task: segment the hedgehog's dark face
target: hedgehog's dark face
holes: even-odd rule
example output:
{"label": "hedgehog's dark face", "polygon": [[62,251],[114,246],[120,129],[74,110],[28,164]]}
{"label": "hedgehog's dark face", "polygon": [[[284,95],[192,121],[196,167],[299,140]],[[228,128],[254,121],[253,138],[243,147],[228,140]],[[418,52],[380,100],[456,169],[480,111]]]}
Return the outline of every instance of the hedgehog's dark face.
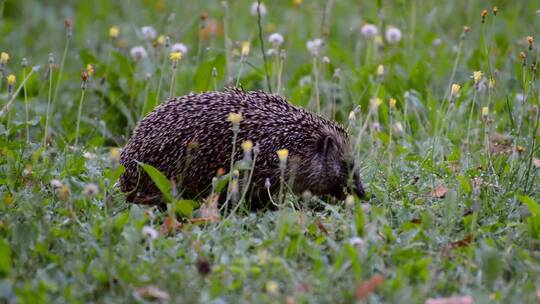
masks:
{"label": "hedgehog's dark face", "polygon": [[347,193],[353,192],[362,198],[365,193],[360,178],[359,169],[352,156],[350,146],[347,138],[339,134],[335,134],[324,135],[315,140],[314,155],[310,163],[309,173],[305,175],[306,181],[311,192],[321,195],[328,194],[340,199],[345,199]]}

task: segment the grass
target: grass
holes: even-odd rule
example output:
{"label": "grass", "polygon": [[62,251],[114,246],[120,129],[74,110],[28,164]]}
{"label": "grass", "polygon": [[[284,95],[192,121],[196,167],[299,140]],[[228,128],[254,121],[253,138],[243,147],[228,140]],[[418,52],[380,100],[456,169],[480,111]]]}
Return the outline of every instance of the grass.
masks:
{"label": "grass", "polygon": [[[475,303],[536,303],[540,286],[539,106],[538,48],[540,21],[534,1],[480,3],[476,1],[266,1],[267,14],[251,16],[251,1],[36,1],[1,0],[0,9],[1,52],[9,53],[9,60],[1,64],[0,105],[0,302],[42,303],[47,302],[268,302],[309,303],[313,302],[422,303],[449,297],[471,297]],[[351,196],[344,203],[325,198],[296,197],[285,191],[273,199],[286,202],[276,211],[223,214],[216,222],[199,220],[196,210],[191,220],[176,221],[169,212],[125,203],[116,183],[122,168],[118,163],[118,153],[140,118],[168,96],[218,89],[237,82],[247,89],[276,89],[292,103],[335,118],[349,130],[370,199],[362,201]],[[189,49],[176,64],[171,62],[167,43],[183,42]],[[393,44],[385,39],[384,30],[391,25],[401,30],[403,39]],[[363,23],[375,24],[380,34],[368,38],[360,33]],[[284,44],[274,47],[266,38],[276,31],[284,36]],[[147,56],[134,60],[129,53],[133,46],[144,46]],[[307,42],[321,37],[325,43],[316,53],[306,48]],[[140,29],[147,24],[155,27],[158,36],[145,39]],[[261,36],[266,50],[276,49],[263,60]],[[112,25],[120,29],[118,37],[108,36]],[[7,75],[16,75],[16,82],[8,86]]]}

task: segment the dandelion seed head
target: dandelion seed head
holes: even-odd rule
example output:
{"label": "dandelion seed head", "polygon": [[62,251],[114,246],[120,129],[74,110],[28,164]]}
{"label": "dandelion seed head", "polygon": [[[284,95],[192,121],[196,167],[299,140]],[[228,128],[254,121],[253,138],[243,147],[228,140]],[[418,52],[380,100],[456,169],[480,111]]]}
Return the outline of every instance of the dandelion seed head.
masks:
{"label": "dandelion seed head", "polygon": [[275,48],[279,47],[284,41],[284,40],[283,36],[279,33],[276,32],[276,33],[271,34],[268,38],[268,40],[273,46]]}
{"label": "dandelion seed head", "polygon": [[402,34],[400,30],[398,28],[390,26],[391,27],[388,27],[386,31],[385,36],[387,42],[393,44],[398,43],[402,38]]}
{"label": "dandelion seed head", "polygon": [[255,3],[252,3],[250,10],[251,15],[254,16],[258,16],[259,12],[261,16],[265,16],[267,14],[267,10],[265,5],[261,2],[259,6],[258,2],[253,2]]}
{"label": "dandelion seed head", "polygon": [[144,47],[140,46],[136,46],[130,49],[130,56],[131,56],[133,60],[138,61],[147,57],[148,55]]}
{"label": "dandelion seed head", "polygon": [[148,40],[152,40],[156,38],[157,34],[156,30],[151,26],[143,26],[141,29],[141,34],[143,38]]}
{"label": "dandelion seed head", "polygon": [[189,51],[188,50],[187,46],[182,43],[176,43],[171,46],[171,51],[174,52],[182,52],[180,53],[185,54]]}
{"label": "dandelion seed head", "polygon": [[142,233],[144,236],[145,237],[151,240],[153,240],[157,239],[159,235],[158,231],[154,228],[150,226],[144,226],[142,229]]}
{"label": "dandelion seed head", "polygon": [[361,34],[366,37],[370,38],[373,37],[378,34],[378,29],[375,25],[371,24],[363,24],[361,28]]}
{"label": "dandelion seed head", "polygon": [[88,198],[90,199],[96,197],[99,192],[99,188],[96,184],[92,183],[88,184],[87,184],[83,190],[83,195]]}
{"label": "dandelion seed head", "polygon": [[308,50],[312,55],[313,56],[318,56],[323,45],[323,40],[319,38],[316,38],[316,39],[308,41],[306,44],[306,46]]}

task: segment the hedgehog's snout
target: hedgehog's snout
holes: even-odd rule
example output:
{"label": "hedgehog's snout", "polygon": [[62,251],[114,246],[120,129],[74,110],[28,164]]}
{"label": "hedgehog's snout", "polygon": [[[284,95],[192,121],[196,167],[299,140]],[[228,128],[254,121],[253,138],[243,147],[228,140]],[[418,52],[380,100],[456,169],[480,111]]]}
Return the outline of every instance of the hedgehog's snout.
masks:
{"label": "hedgehog's snout", "polygon": [[353,176],[353,189],[352,189],[357,196],[361,198],[365,197],[365,191],[362,183],[360,178],[360,174],[357,172],[355,172]]}

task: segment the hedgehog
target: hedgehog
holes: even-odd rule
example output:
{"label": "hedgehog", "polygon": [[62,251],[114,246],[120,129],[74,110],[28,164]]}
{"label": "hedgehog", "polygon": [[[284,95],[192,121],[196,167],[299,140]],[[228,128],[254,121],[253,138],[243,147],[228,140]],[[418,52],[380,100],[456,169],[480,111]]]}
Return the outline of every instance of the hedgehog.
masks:
{"label": "hedgehog", "polygon": [[[163,204],[163,199],[158,188],[138,163],[151,164],[172,181],[181,184],[182,195],[195,198],[210,194],[212,181],[217,171],[230,166],[233,143],[233,131],[231,122],[227,118],[232,112],[242,115],[235,143],[239,148],[242,142],[249,140],[255,143],[259,152],[255,160],[253,175],[248,200],[252,209],[264,208],[271,199],[269,193],[274,193],[280,186],[281,175],[280,162],[276,151],[286,148],[289,152],[286,176],[294,176],[289,189],[298,194],[308,191],[315,195],[328,195],[342,200],[351,192],[363,198],[364,192],[359,171],[347,133],[340,125],[289,103],[280,96],[259,91],[245,91],[239,88],[228,88],[221,92],[192,93],[184,96],[171,98],[157,107],[139,122],[127,144],[121,151],[120,163],[126,168],[119,181],[121,191],[127,194],[126,200],[133,203],[157,205]],[[237,148],[234,157],[235,161],[240,160],[244,154]]]}

